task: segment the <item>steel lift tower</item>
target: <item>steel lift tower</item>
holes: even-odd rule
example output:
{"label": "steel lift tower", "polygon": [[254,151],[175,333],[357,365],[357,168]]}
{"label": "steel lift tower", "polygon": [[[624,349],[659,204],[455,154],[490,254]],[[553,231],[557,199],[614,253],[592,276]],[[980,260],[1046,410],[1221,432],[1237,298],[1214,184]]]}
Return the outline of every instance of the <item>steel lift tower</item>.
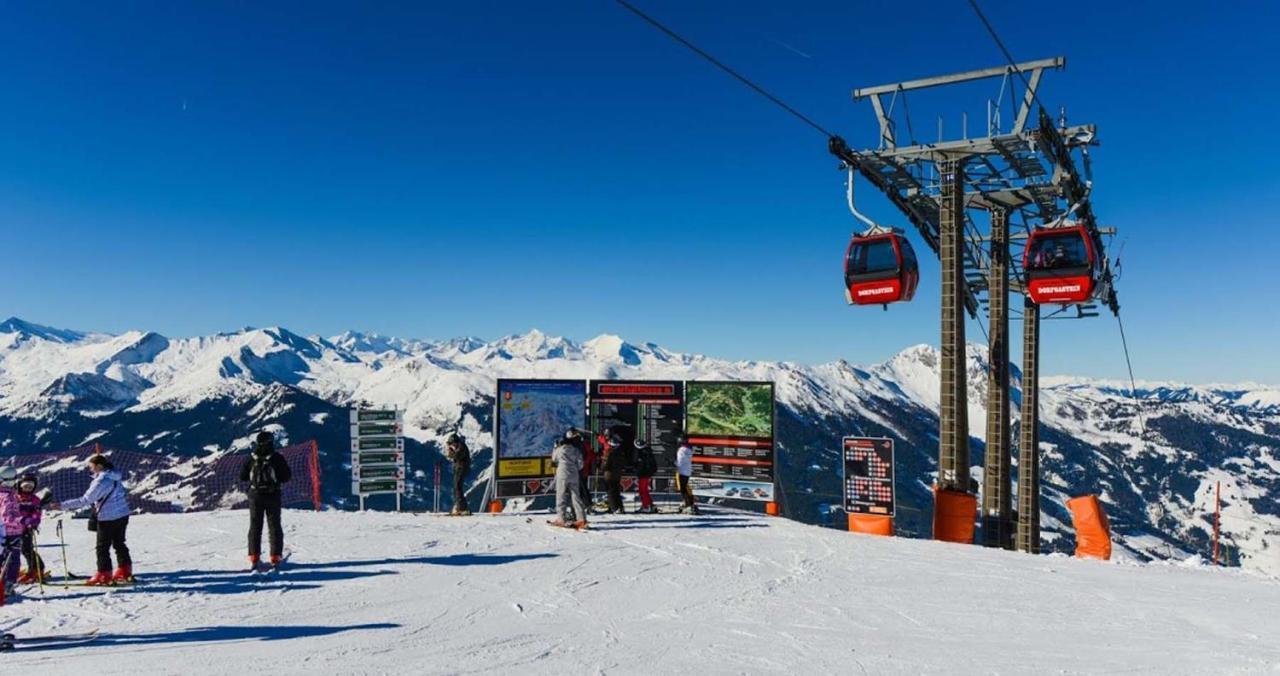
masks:
{"label": "steel lift tower", "polygon": [[[1061,307],[1053,316],[1097,317],[1099,304],[1118,314],[1119,307],[1102,237],[1114,233],[1098,228],[1089,199],[1088,147],[1096,144],[1094,126],[1057,124],[1038,104],[1037,93],[1044,71],[1063,69],[1066,59],[1058,57],[853,90],[853,100],[869,99],[879,126],[878,148],[854,151],[838,136],[831,137],[828,150],[878,188],[906,217],[941,261],[941,394],[937,488],[950,492],[971,493],[966,356],[965,315],[976,318],[984,308],[988,319],[989,360],[986,445],[980,516],[982,544],[1031,552],[1039,551],[1038,372],[1041,311],[1027,295],[1019,312],[1023,322],[1023,380],[1017,524],[1012,517],[1009,334],[1010,292],[1026,292],[1021,255],[1011,255],[1011,244],[1024,243],[1034,227],[1054,227],[1070,219],[1083,226],[1102,265],[1090,302]],[[940,118],[935,142],[917,140],[906,103],[908,92],[988,79],[1001,81],[997,98],[988,100],[986,124],[980,136],[969,137],[967,117],[962,117],[959,138],[945,139]],[[909,144],[900,145],[899,117],[894,114],[900,102]],[[1020,96],[1013,91],[1019,81],[1025,85]],[[1001,118],[1004,112],[1011,113],[1007,126]],[[935,504],[935,534],[940,514]]]}

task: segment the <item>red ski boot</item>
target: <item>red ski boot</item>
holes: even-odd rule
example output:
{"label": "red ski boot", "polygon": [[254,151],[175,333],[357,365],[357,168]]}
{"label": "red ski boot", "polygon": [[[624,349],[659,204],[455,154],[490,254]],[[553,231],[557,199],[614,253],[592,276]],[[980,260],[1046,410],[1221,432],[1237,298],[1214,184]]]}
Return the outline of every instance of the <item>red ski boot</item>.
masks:
{"label": "red ski boot", "polygon": [[131,566],[119,566],[112,576],[112,583],[117,584],[125,584],[134,582],[134,579],[132,575]]}
{"label": "red ski boot", "polygon": [[112,574],[108,571],[98,571],[96,574],[84,583],[87,586],[108,586],[112,584]]}
{"label": "red ski boot", "polygon": [[280,555],[270,555],[270,563],[272,568],[277,568],[281,564],[282,558]]}

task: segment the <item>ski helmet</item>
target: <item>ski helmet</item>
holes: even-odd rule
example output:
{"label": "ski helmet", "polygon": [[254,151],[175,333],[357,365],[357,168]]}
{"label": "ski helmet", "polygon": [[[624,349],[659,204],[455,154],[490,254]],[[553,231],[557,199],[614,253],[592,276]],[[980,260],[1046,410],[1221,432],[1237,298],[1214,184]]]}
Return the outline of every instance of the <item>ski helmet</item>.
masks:
{"label": "ski helmet", "polygon": [[17,473],[14,467],[6,465],[7,466],[0,467],[0,481],[7,482],[5,483],[14,481],[17,476]]}
{"label": "ski helmet", "polygon": [[31,484],[31,488],[27,490],[32,493],[37,489],[39,484],[37,475],[29,472],[23,474],[19,479],[17,483],[20,488],[27,484]]}
{"label": "ski helmet", "polygon": [[463,439],[456,432],[449,435],[446,440],[446,445],[457,445],[461,443]]}

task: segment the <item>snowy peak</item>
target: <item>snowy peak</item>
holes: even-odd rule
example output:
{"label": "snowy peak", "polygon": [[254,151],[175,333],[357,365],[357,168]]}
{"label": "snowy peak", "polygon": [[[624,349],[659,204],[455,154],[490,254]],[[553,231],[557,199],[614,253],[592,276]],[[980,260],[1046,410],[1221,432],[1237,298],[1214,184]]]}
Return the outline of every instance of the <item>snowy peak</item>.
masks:
{"label": "snowy peak", "polygon": [[29,322],[16,317],[11,317],[0,324],[0,334],[13,334],[16,343],[26,339],[35,338],[60,343],[73,343],[84,339],[88,334],[75,331],[54,328]]}

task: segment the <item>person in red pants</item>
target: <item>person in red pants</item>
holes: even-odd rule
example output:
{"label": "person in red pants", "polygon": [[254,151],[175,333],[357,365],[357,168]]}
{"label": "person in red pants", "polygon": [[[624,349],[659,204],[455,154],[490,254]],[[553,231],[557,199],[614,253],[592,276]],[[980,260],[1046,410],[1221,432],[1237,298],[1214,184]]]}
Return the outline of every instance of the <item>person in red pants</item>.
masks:
{"label": "person in red pants", "polygon": [[651,449],[643,439],[637,439],[634,444],[635,448],[639,498],[641,502],[640,513],[652,514],[656,512],[654,506],[651,492],[652,484],[652,478],[657,470],[657,463]]}

